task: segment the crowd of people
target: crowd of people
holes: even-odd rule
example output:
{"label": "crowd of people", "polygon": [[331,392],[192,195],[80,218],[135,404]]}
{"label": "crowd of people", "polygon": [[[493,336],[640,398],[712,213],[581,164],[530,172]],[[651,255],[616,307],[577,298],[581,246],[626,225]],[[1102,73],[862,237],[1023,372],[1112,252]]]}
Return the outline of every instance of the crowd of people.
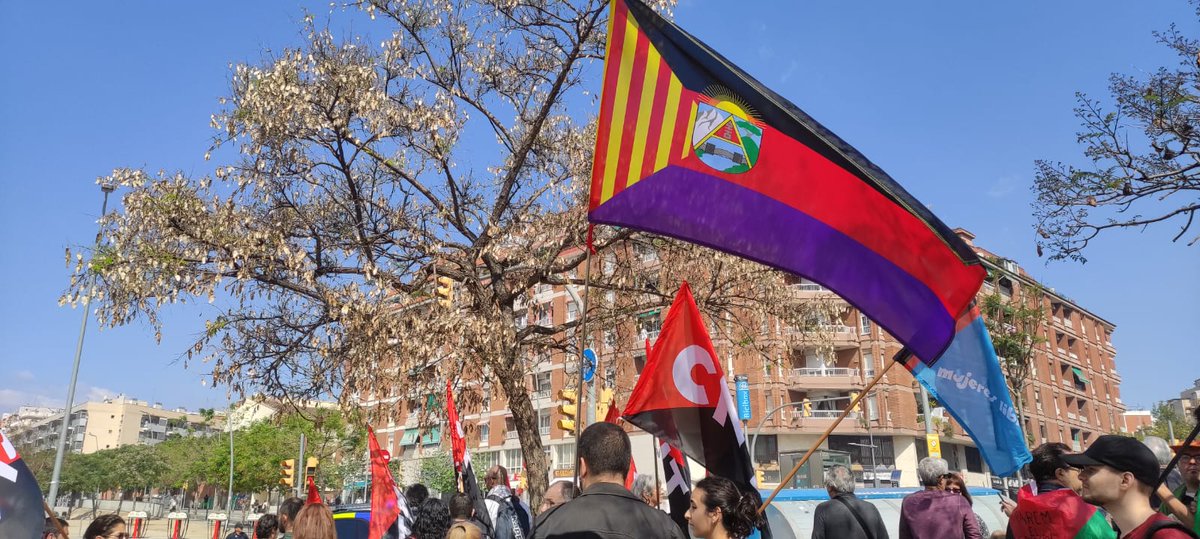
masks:
{"label": "crowd of people", "polygon": [[[899,539],[1182,539],[1198,537],[1197,500],[1200,489],[1200,442],[1173,447],[1179,455],[1178,484],[1158,486],[1161,467],[1153,452],[1135,438],[1109,435],[1099,437],[1085,452],[1075,453],[1064,443],[1046,443],[1034,448],[1027,470],[1032,479],[1018,493],[1016,502],[1002,498],[1000,509],[1009,517],[1006,529],[990,531],[977,512],[963,476],[949,472],[946,460],[925,457],[917,466],[922,489],[905,497],[900,506]],[[444,501],[432,496],[424,485],[412,485],[403,493],[409,509],[393,527],[393,539],[555,539],[615,537],[684,539],[687,535],[660,506],[665,494],[644,475],[625,488],[631,453],[630,439],[618,425],[597,422],[579,434],[579,485],[560,479],[549,486],[535,515],[509,488],[506,469],[494,465],[485,475],[486,497],[482,500],[461,492]],[[745,539],[764,523],[759,492],[712,475],[695,483],[686,517],[690,535],[698,539]],[[832,466],[823,476],[829,500],[818,505],[813,514],[813,539],[889,539],[889,533],[876,506],[855,496],[855,477],[846,466]],[[338,539],[329,506],[290,497],[281,503],[276,514],[263,515],[252,525],[255,539]],[[88,526],[82,539],[127,539],[126,523],[117,515],[101,515]],[[240,526],[226,539],[247,539]],[[55,537],[50,519],[45,537]]]}

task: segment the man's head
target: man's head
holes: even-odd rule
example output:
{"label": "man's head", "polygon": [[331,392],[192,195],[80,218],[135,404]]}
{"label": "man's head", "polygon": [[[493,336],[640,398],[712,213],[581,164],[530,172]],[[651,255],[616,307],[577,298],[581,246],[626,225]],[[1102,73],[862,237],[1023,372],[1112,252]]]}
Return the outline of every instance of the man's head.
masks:
{"label": "man's head", "polygon": [[1071,489],[1078,493],[1082,486],[1079,476],[1080,469],[1069,465],[1063,460],[1063,456],[1071,453],[1071,448],[1064,443],[1044,443],[1031,450],[1032,460],[1029,464],[1029,470],[1036,481],[1054,483]]}
{"label": "man's head", "polygon": [[588,426],[580,435],[578,442],[580,454],[580,481],[585,489],[596,483],[607,482],[623,484],[628,471],[631,454],[630,440],[624,430],[612,423],[600,422]]}
{"label": "man's head", "polygon": [[539,513],[544,512],[557,506],[569,502],[580,494],[579,489],[569,480],[556,481],[549,486],[543,498],[542,504],[539,507]]}
{"label": "man's head", "polygon": [[448,506],[451,518],[455,520],[467,520],[471,518],[473,514],[473,506],[470,497],[464,493],[458,493],[451,497]]}
{"label": "man's head", "polygon": [[918,467],[918,477],[922,485],[928,488],[935,488],[940,486],[943,477],[948,471],[948,464],[946,460],[935,457],[926,457],[919,462]]}
{"label": "man's head", "polygon": [[509,485],[507,470],[502,466],[496,465],[489,468],[484,477],[486,489],[491,489],[498,485],[502,485],[508,489]]}
{"label": "man's head", "polygon": [[1180,455],[1178,467],[1183,480],[1190,490],[1200,488],[1200,441],[1194,441],[1188,445],[1176,445],[1171,448]]}
{"label": "man's head", "polygon": [[419,483],[415,483],[407,488],[405,491],[405,496],[410,508],[419,508],[424,501],[429,497],[429,491],[427,487]]}
{"label": "man's head", "polygon": [[1082,483],[1081,497],[1086,501],[1095,505],[1110,507],[1139,497],[1147,505],[1152,487],[1157,483],[1159,465],[1152,451],[1136,439],[1117,435],[1100,436],[1084,453],[1065,455],[1061,458],[1069,465],[1081,468],[1080,479]]}
{"label": "man's head", "polygon": [[854,477],[850,470],[846,467],[841,465],[834,465],[824,473],[824,483],[831,498],[841,495],[853,494],[855,487],[855,482]]}
{"label": "man's head", "polygon": [[297,497],[290,497],[281,502],[278,512],[279,530],[285,533],[293,529],[293,524],[298,513],[304,505],[304,500]]}

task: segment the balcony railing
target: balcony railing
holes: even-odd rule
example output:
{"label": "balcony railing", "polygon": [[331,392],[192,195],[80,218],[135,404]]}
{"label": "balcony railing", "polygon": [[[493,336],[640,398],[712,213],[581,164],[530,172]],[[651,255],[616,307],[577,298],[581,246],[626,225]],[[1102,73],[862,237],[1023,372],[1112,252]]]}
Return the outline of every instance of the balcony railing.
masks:
{"label": "balcony railing", "polygon": [[[792,417],[803,419],[809,418],[814,419],[835,419],[841,416],[843,412],[839,410],[812,410],[811,416],[805,417],[802,413]],[[846,417],[849,419],[857,419],[860,413],[856,412],[850,412]]]}
{"label": "balcony railing", "polygon": [[505,439],[508,440],[517,439],[518,437],[518,432],[514,430],[510,430],[505,432]]}
{"label": "balcony railing", "polygon": [[792,369],[791,375],[794,377],[855,377],[859,376],[859,369],[834,367],[832,368],[798,368]]}
{"label": "balcony railing", "polygon": [[1077,418],[1076,414],[1072,412],[1069,412],[1066,414],[1068,418],[1072,419],[1076,419]]}
{"label": "balcony railing", "polygon": [[826,291],[831,291],[825,287],[815,283],[798,283],[790,285],[793,289],[803,291],[817,292]]}

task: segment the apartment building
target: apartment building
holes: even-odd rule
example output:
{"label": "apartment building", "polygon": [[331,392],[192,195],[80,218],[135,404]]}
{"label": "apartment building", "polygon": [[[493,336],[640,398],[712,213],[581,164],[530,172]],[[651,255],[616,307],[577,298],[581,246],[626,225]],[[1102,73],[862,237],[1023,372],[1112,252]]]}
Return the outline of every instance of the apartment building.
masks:
{"label": "apartment building", "polygon": [[[87,454],[100,450],[136,444],[155,445],[171,435],[189,435],[214,432],[220,428],[215,428],[200,414],[179,408],[168,410],[159,403],[150,403],[120,395],[112,398],[78,404],[72,408],[68,425],[67,447],[70,452]],[[20,451],[25,453],[55,449],[63,419],[62,410],[57,410],[54,414],[26,423],[21,429],[13,429],[7,433]]]}
{"label": "apartment building", "polygon": [[[764,320],[759,338],[774,345],[773,359],[713,335],[715,347],[732,388],[735,375],[748,378],[752,412],[744,427],[754,446],[754,457],[766,485],[775,485],[848,404],[901,349],[899,343],[860,312],[817,283],[797,278],[790,281],[793,294],[814,300],[841,302],[813,325],[820,338],[798,339],[795,328],[784,327],[778,321]],[[1124,421],[1111,335],[1115,326],[1062,294],[1037,283],[1017,265],[976,246],[976,250],[988,260],[989,281],[980,294],[1022,297],[1023,287],[1036,292],[1047,316],[1039,329],[1045,341],[1035,350],[1032,378],[1026,389],[1024,425],[1032,442],[1061,441],[1083,449],[1100,434],[1123,431]],[[795,481],[794,486],[819,485],[822,468],[839,463],[849,465],[861,482],[916,486],[916,463],[927,455],[920,389],[908,371],[896,365],[868,394],[861,408],[840,424]],[[573,437],[559,428],[558,390],[574,386],[576,358],[556,352],[530,358],[527,385],[538,413],[540,432],[554,477],[571,477],[575,458]],[[617,404],[624,404],[646,363],[642,338],[656,338],[666,313],[656,309],[641,313],[623,327],[590,328],[599,362],[595,376],[598,388],[613,390]],[[512,418],[500,390],[482,381],[483,400],[478,408],[459,408],[477,469],[497,462],[521,475],[525,466]],[[403,412],[376,427],[383,444],[402,460],[442,454],[443,432],[437,414],[420,414],[435,398],[411,398],[396,407]],[[944,411],[935,407],[929,413],[932,429],[941,434],[941,453],[952,469],[964,472],[971,484],[989,485],[988,467],[966,433]],[[557,324],[581,315],[580,306],[564,287],[542,285],[531,291],[528,302],[514,307],[516,323]],[[637,469],[653,473],[655,440],[638,429],[629,428]],[[975,239],[969,232],[959,231],[969,243]],[[633,331],[637,338],[616,338]],[[417,424],[422,416],[433,424]]]}
{"label": "apartment building", "polygon": [[1200,379],[1193,381],[1193,386],[1184,390],[1179,393],[1179,398],[1174,399],[1170,399],[1166,402],[1178,417],[1190,417],[1197,406],[1200,406]]}

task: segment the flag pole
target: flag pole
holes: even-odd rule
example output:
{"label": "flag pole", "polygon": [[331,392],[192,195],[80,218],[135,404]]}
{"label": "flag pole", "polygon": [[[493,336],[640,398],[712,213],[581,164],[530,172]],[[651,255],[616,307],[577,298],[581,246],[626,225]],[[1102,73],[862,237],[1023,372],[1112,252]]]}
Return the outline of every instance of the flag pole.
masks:
{"label": "flag pole", "polygon": [[793,478],[798,471],[827,439],[838,426],[892,367],[897,362],[889,361],[886,367],[880,370],[872,381],[863,388],[842,413],[825,431],[821,436],[808,450],[762,504],[758,511],[760,513],[764,512],[776,496]]}
{"label": "flag pole", "polygon": [[588,299],[590,284],[591,265],[590,261],[593,250],[592,231],[590,223],[584,248],[585,252],[584,289],[581,301],[582,314],[579,329],[576,333],[579,340],[577,345],[578,359],[578,375],[577,398],[578,406],[576,415],[573,484],[582,490],[579,481],[579,440],[583,425],[586,407],[593,403],[585,403],[584,392],[584,378],[585,362],[584,351],[587,341],[586,329],[588,316]]}

